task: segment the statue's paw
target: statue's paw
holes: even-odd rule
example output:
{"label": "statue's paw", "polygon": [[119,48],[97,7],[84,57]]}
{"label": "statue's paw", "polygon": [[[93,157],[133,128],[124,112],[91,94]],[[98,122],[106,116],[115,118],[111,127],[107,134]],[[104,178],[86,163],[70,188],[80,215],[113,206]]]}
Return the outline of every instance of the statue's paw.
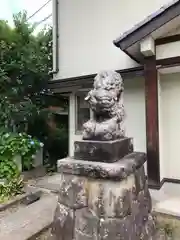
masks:
{"label": "statue's paw", "polygon": [[84,124],[83,125],[83,138],[84,140],[89,139],[90,139],[94,136],[95,126],[95,122],[91,120],[90,120]]}
{"label": "statue's paw", "polygon": [[105,133],[103,137],[105,141],[109,141],[113,139],[112,133],[108,132],[106,133]]}
{"label": "statue's paw", "polygon": [[125,130],[124,129],[120,129],[117,135],[117,138],[120,138],[125,136]]}
{"label": "statue's paw", "polygon": [[82,137],[84,141],[85,140],[91,139],[93,134],[90,132],[86,132],[88,131],[84,130],[82,135],[84,136]]}

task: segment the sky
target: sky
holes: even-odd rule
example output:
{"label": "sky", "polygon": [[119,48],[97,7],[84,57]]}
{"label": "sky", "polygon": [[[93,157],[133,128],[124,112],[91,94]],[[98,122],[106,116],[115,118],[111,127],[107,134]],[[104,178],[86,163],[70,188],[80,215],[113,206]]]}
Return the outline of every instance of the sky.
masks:
{"label": "sky", "polygon": [[[3,19],[8,21],[10,25],[13,25],[12,16],[14,13],[18,13],[20,11],[25,10],[27,11],[27,15],[30,16],[34,13],[43,5],[47,2],[49,1],[47,0],[0,0],[0,19]],[[34,23],[36,22],[39,22],[45,18],[52,13],[52,0],[49,3],[33,17],[28,21]],[[41,29],[45,24],[52,24],[52,17],[50,17],[50,18],[39,25],[37,30]]]}

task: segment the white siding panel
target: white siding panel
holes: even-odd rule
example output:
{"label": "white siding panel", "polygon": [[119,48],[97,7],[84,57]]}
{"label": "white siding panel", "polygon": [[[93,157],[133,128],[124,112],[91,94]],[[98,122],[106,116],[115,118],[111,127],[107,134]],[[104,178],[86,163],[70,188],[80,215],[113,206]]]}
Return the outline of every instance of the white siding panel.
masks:
{"label": "white siding panel", "polygon": [[115,69],[113,70],[128,68],[138,65],[124,53],[113,45],[113,40],[117,38],[121,34],[129,29],[165,4],[171,0],[153,0],[149,1],[139,0],[134,1],[132,0],[59,0],[59,69],[60,69],[59,73],[54,76],[54,79],[65,78],[89,74],[95,73],[102,70]]}
{"label": "white siding panel", "polygon": [[180,157],[179,153],[180,147],[180,74],[169,74],[165,75],[161,75],[161,108],[163,135],[163,159],[160,161],[163,161],[164,173],[164,177],[171,178],[180,179]]}

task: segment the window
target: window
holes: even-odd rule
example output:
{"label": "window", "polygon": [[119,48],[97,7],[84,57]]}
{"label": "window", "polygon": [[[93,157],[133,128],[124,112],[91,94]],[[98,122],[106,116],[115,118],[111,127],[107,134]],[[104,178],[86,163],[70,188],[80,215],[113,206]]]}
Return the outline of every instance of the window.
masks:
{"label": "window", "polygon": [[89,104],[84,100],[85,96],[86,98],[87,92],[79,92],[76,96],[76,132],[77,134],[82,132],[82,127],[84,123],[90,119],[90,111]]}

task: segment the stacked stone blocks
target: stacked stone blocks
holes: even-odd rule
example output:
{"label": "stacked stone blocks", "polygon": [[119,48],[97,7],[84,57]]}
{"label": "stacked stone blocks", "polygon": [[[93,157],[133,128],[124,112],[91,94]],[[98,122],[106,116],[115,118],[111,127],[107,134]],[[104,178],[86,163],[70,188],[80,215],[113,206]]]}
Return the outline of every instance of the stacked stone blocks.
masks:
{"label": "stacked stone blocks", "polygon": [[[152,204],[144,169],[144,163],[146,160],[146,155],[143,153],[133,152],[132,140],[125,138],[118,141],[120,146],[126,144],[124,156],[119,161],[105,162],[100,162],[92,161],[93,157],[97,152],[90,151],[90,148],[95,149],[96,143],[88,148],[87,157],[88,160],[88,151],[90,161],[86,161],[82,160],[81,155],[85,155],[84,150],[87,144],[86,141],[75,142],[75,151],[79,151],[79,153],[74,153],[75,157],[63,159],[58,161],[58,170],[61,175],[58,206],[57,207],[52,232],[54,239],[61,240],[138,240],[142,239],[146,240],[153,239],[155,228],[154,218],[151,214]],[[81,160],[77,160],[78,156]],[[114,144],[112,141],[110,144]]]}
{"label": "stacked stone blocks", "polygon": [[52,230],[53,238],[57,240],[153,240],[155,227],[154,220],[151,214],[151,198],[149,193],[147,181],[144,171],[144,164],[147,156],[143,153],[133,152],[133,146],[132,139],[125,137],[124,120],[125,114],[123,102],[123,96],[124,86],[122,78],[118,73],[111,71],[105,71],[100,73],[95,77],[93,88],[88,94],[85,99],[89,104],[93,114],[89,120],[83,126],[82,141],[78,141],[74,143],[74,158],[67,158],[58,161],[58,168],[61,178],[59,192],[59,199]]}

